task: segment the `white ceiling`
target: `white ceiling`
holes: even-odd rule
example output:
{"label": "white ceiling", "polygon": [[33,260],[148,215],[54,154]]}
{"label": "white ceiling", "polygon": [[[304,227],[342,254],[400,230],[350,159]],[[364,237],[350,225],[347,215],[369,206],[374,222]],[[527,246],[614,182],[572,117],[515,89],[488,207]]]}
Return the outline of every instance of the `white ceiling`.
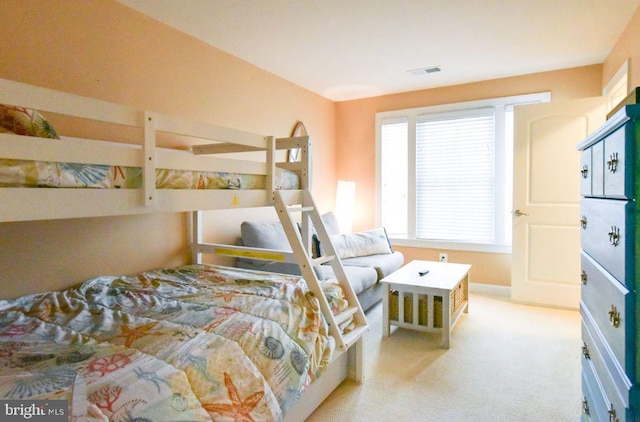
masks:
{"label": "white ceiling", "polygon": [[[332,100],[339,101],[471,82],[600,63],[605,59],[637,8],[640,0],[117,0],[122,3],[270,72]],[[413,76],[408,70],[440,65],[442,72]]]}

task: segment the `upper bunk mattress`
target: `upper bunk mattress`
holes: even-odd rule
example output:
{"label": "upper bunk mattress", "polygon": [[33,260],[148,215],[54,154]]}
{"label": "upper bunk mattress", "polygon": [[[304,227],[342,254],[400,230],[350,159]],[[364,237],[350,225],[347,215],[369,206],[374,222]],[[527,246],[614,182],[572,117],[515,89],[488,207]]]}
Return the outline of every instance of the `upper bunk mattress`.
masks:
{"label": "upper bunk mattress", "polygon": [[[98,188],[107,189],[112,188],[133,189],[142,188],[142,167],[132,167],[100,165],[5,159],[0,159],[0,187],[48,187],[71,188]],[[210,171],[192,171],[165,169],[156,169],[156,189],[266,189],[266,175],[261,175]],[[299,189],[299,178],[296,173],[276,167],[275,178],[275,189]]]}
{"label": "upper bunk mattress", "polygon": [[[15,159],[9,159],[0,157],[0,187],[49,187],[72,188],[112,188],[135,189],[142,187],[142,168],[113,165],[86,164]],[[251,189],[262,190],[267,188],[267,177],[263,175],[209,171],[176,170],[170,169],[156,169],[156,188],[161,189]],[[60,139],[59,135],[44,116],[37,110],[21,107],[0,104],[0,134],[5,133],[42,138]],[[294,172],[275,167],[274,184],[276,189],[298,189],[300,184],[298,175]]]}

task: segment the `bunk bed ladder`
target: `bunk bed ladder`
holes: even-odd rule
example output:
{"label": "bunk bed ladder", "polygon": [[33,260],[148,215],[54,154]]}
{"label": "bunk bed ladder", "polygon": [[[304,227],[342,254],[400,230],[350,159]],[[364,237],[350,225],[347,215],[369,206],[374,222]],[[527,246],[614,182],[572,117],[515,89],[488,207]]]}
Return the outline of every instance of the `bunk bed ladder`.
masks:
{"label": "bunk bed ladder", "polygon": [[[307,282],[309,290],[318,298],[323,314],[328,316],[327,320],[330,333],[335,338],[339,350],[346,351],[350,346],[354,345],[369,328],[366,318],[355,293],[348,280],[341,262],[330,240],[325,226],[309,191],[305,190],[290,191],[280,190],[274,192],[275,207],[296,259],[299,265],[302,275]],[[320,285],[314,266],[330,263],[338,283],[341,287],[349,303],[349,308],[337,315],[332,313],[327,299]],[[311,244],[311,223],[315,229],[325,255],[314,259],[310,256]],[[302,236],[292,215],[293,213],[300,213]],[[352,320],[349,331],[343,332],[342,326]]]}

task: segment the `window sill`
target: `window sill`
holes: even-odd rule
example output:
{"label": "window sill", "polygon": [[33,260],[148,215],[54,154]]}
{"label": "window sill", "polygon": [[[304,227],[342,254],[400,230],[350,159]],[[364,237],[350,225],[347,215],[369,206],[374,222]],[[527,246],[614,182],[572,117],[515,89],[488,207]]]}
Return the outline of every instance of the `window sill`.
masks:
{"label": "window sill", "polygon": [[453,250],[479,252],[492,253],[511,254],[512,249],[510,245],[503,245],[489,244],[475,243],[455,242],[424,240],[400,238],[390,238],[389,239],[393,246],[400,246],[431,249],[448,250]]}

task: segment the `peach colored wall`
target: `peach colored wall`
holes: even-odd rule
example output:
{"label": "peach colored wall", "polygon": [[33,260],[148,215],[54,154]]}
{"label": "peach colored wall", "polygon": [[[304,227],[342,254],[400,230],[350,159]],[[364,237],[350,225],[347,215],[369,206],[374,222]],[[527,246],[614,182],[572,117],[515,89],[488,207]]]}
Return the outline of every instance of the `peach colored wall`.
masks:
{"label": "peach colored wall", "polygon": [[[333,209],[335,189],[335,107],[334,103],[158,22],[112,0],[77,2],[66,0],[3,0],[0,15],[0,77],[100,99],[209,122],[223,126],[278,136],[288,136],[297,120],[303,120],[314,141],[314,194],[322,209]],[[2,271],[2,297],[66,286],[96,275],[129,273],[164,265],[175,265],[188,261],[185,214],[165,214],[143,217],[129,217],[0,224],[0,267]],[[238,235],[240,222],[246,218],[276,218],[269,215],[270,210],[260,209],[241,213],[219,212],[208,219],[219,222],[207,235],[207,240],[228,241]],[[64,135],[74,135],[72,128],[62,125]]]}
{"label": "peach colored wall", "polygon": [[[357,182],[354,230],[360,230],[377,226],[375,179],[375,113],[385,111],[531,93],[547,91],[551,91],[553,100],[596,96],[601,95],[602,65],[589,66],[446,87],[377,97],[337,103],[336,137],[337,141],[337,178],[353,180]],[[511,255],[454,251],[449,251],[449,262],[465,262],[473,265],[472,282],[510,286]],[[393,247],[405,253],[407,259],[436,259],[439,251],[419,248]],[[362,157],[356,161],[352,157]]]}
{"label": "peach colored wall", "polygon": [[629,81],[628,86],[630,90],[636,87],[640,86],[640,43],[638,42],[640,39],[640,6],[631,19],[627,26],[603,64],[603,74],[602,85],[605,86],[616,73],[625,60],[629,59]]}
{"label": "peach colored wall", "polygon": [[[511,254],[504,254],[458,251],[450,250],[446,252],[448,256],[448,262],[463,263],[471,264],[472,267],[469,273],[469,281],[472,283],[487,284],[505,286],[510,286],[511,270]],[[411,247],[404,247],[394,246],[394,250],[400,251],[404,254],[406,263],[412,260],[421,260],[438,261],[440,250]]]}

